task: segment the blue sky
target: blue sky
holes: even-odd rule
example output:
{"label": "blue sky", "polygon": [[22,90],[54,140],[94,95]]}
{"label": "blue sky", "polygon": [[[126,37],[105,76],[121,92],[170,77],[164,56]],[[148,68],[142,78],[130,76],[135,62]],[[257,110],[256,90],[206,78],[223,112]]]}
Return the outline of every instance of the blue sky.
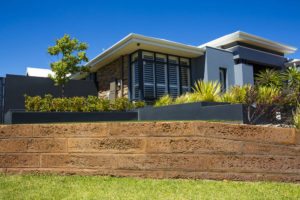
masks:
{"label": "blue sky", "polygon": [[[53,44],[55,40],[67,33],[89,44],[88,57],[92,58],[131,32],[167,39],[193,45],[198,45],[234,31],[241,30],[300,48],[300,15],[299,10],[300,0],[271,1],[265,0],[238,1],[234,0],[220,1],[213,0],[205,1],[194,1],[190,0],[178,1],[173,0],[129,1],[115,1],[63,0],[26,0],[20,1],[10,0],[1,2],[0,9],[0,76],[7,74],[25,74],[26,67],[48,68],[55,59],[47,54],[47,47]],[[300,58],[300,49],[296,54],[287,56]]]}

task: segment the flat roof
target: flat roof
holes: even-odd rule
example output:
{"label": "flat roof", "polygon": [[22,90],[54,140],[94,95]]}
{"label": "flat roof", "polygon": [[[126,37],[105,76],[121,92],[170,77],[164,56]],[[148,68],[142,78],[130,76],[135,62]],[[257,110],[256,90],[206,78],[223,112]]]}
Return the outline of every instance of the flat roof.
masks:
{"label": "flat roof", "polygon": [[285,54],[289,54],[294,53],[297,49],[298,48],[292,46],[277,42],[260,37],[255,35],[240,31],[236,31],[236,32],[226,35],[199,46],[197,47],[201,48],[205,48],[206,46],[219,47],[223,46],[224,45],[239,41],[254,45],[278,52]]}
{"label": "flat roof", "polygon": [[107,59],[110,60],[114,60],[108,58],[113,57],[118,57],[122,55],[128,54],[140,49],[159,52],[175,55],[179,55],[185,57],[196,57],[204,54],[204,50],[199,48],[195,46],[189,45],[184,44],[168,40],[151,37],[144,36],[139,34],[131,33],[121,40],[116,43],[112,46],[98,55],[86,64],[86,66],[90,66],[93,68],[98,63]]}
{"label": "flat roof", "polygon": [[[203,55],[206,50],[206,46],[217,48],[230,43],[238,41],[242,41],[246,43],[258,46],[278,52],[286,54],[294,53],[297,49],[297,48],[270,40],[241,31],[235,32],[216,39],[207,43],[197,46],[189,45],[176,42],[159,38],[149,37],[143,35],[132,33],[128,35],[98,55],[87,63],[85,65],[91,67],[91,72],[95,72],[101,67],[106,65],[120,57],[120,56],[129,54],[139,49],[158,52],[185,57],[191,57],[189,58],[197,57]],[[85,76],[87,73],[78,73],[73,75],[73,79],[79,79]]]}

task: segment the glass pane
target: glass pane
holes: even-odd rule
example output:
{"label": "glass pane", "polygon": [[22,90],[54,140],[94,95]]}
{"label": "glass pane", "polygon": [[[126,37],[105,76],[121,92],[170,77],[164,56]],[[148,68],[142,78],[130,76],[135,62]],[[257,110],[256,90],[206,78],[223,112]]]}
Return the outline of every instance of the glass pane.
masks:
{"label": "glass pane", "polygon": [[190,91],[190,75],[189,68],[187,67],[181,67],[181,79],[182,93],[185,93]]}
{"label": "glass pane", "polygon": [[166,55],[160,54],[156,54],[156,61],[162,62],[166,62],[167,58],[166,60]]}
{"label": "glass pane", "polygon": [[183,65],[189,66],[190,65],[189,60],[189,59],[184,58],[180,58],[180,64]]}
{"label": "glass pane", "polygon": [[154,53],[148,52],[143,51],[142,54],[142,58],[148,60],[154,60]]}
{"label": "glass pane", "polygon": [[131,62],[137,61],[138,59],[138,53],[137,52],[131,55]]}
{"label": "glass pane", "polygon": [[169,56],[169,63],[176,64],[180,63],[178,61],[178,57],[173,56]]}
{"label": "glass pane", "polygon": [[226,72],[227,70],[224,68],[220,68],[219,71],[219,76],[221,87],[221,91],[224,92],[226,91],[226,75],[227,77]]}
{"label": "glass pane", "polygon": [[134,99],[138,99],[139,97],[139,73],[138,64],[136,61],[134,64],[133,62],[131,66],[132,78],[132,98]]}
{"label": "glass pane", "polygon": [[151,61],[144,61],[143,63],[143,67],[144,85],[144,97],[147,98],[154,98],[155,96],[154,72],[154,63]]}
{"label": "glass pane", "polygon": [[170,63],[169,68],[169,81],[170,95],[173,97],[177,97],[179,94],[179,72],[178,72],[179,70],[178,65],[171,65]]}
{"label": "glass pane", "polygon": [[156,63],[156,72],[155,70],[156,76],[156,90],[157,98],[158,98],[166,94],[167,92],[167,65],[162,63]]}

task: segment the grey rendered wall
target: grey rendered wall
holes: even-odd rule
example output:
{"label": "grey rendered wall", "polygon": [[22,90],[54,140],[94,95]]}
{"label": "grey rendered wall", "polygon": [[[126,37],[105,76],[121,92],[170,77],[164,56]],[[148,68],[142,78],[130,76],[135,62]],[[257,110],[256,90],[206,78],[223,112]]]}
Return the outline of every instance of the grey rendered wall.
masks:
{"label": "grey rendered wall", "polygon": [[191,79],[192,85],[195,81],[199,80],[202,80],[204,77],[205,59],[205,55],[195,58],[192,58],[191,63]]}
{"label": "grey rendered wall", "polygon": [[253,66],[251,65],[241,63],[234,66],[235,78],[235,85],[239,85],[241,86],[245,84],[249,84],[253,85],[254,83]]}
{"label": "grey rendered wall", "polygon": [[[26,94],[30,96],[40,95],[51,94],[55,97],[60,97],[61,93],[60,87],[55,86],[52,80],[48,78],[43,78],[22,76],[12,75],[7,75],[5,79],[4,104],[4,113],[11,109],[25,109],[24,100],[24,95]],[[96,85],[94,81],[82,80],[72,80],[66,84],[65,89],[65,96],[67,97],[82,96],[86,96],[90,95],[97,96],[97,89]]]}
{"label": "grey rendered wall", "polygon": [[238,46],[236,46],[229,49],[228,50],[232,51],[234,54],[236,59],[241,59],[249,61],[254,63],[272,66],[283,67],[284,67],[284,64],[285,60],[284,56],[277,55],[266,52],[261,51],[253,49],[246,47]]}
{"label": "grey rendered wall", "polygon": [[227,88],[234,85],[235,83],[235,79],[234,64],[233,55],[231,52],[214,48],[210,47],[206,47],[205,69],[204,76],[204,81],[219,81],[219,68],[226,68],[227,70],[227,81],[226,79],[227,84]]}

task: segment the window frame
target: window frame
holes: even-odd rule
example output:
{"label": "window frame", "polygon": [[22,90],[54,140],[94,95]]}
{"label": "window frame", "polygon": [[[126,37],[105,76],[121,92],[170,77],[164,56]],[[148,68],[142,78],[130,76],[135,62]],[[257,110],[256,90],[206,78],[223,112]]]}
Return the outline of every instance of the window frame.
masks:
{"label": "window frame", "polygon": [[[227,68],[223,67],[219,67],[219,82],[221,87],[221,91],[222,93],[226,92],[227,88]],[[224,81],[224,83],[221,82],[221,79],[225,80]],[[221,77],[221,73],[223,76],[224,77]]]}
{"label": "window frame", "polygon": [[[149,59],[144,59],[143,56],[143,52],[153,53],[154,57],[154,59],[150,62],[153,62],[154,66],[154,72],[153,76],[154,80],[154,99],[150,98],[144,97],[144,83],[140,84],[139,85],[141,92],[142,90],[141,95],[138,99],[151,101],[158,98],[157,89],[157,80],[156,82],[157,77],[156,75],[157,71],[156,66],[157,68],[157,63],[165,65],[166,69],[165,70],[166,76],[165,74],[166,81],[165,79],[166,85],[166,94],[170,94],[169,73],[169,66],[173,64],[169,62],[169,57],[176,57],[178,60],[178,69],[177,73],[178,81],[178,96],[182,94],[182,87],[183,87],[181,83],[182,78],[181,75],[181,68],[183,67],[187,67],[188,69],[188,87],[189,87],[188,91],[191,91],[191,58],[179,56],[177,55],[168,54],[160,52],[156,52],[143,49],[140,49],[136,51],[131,53],[129,57],[130,71],[130,86],[131,90],[133,89],[132,84],[133,79],[132,78],[133,74],[131,71],[131,66],[134,61],[132,63],[132,56],[136,53],[138,54],[137,63],[138,61],[139,74],[143,76],[139,76],[140,82],[144,82],[144,70],[143,72],[144,65],[144,61],[149,61]],[[163,62],[156,59],[158,54],[166,56],[166,60]],[[188,60],[188,64],[186,65],[181,64],[181,59],[185,59]],[[132,100],[137,100],[133,98],[134,96],[133,92],[132,90],[130,95]]]}

